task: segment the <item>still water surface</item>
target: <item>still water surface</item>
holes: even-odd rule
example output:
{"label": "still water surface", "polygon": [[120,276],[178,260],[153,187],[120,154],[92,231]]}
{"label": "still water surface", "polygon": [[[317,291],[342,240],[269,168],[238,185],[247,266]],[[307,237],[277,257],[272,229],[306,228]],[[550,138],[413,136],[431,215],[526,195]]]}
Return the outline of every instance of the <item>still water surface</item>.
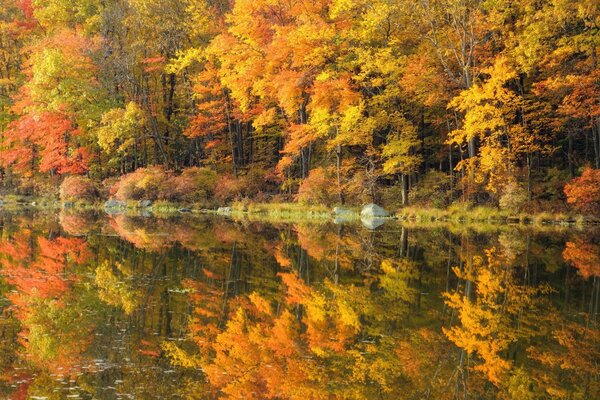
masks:
{"label": "still water surface", "polygon": [[600,399],[600,333],[598,321],[600,298],[600,256],[598,231],[556,227],[536,228],[501,226],[403,226],[390,222],[372,231],[358,224],[274,224],[203,217],[151,218],[68,213],[52,214],[0,213],[0,398],[15,399],[445,399]]}

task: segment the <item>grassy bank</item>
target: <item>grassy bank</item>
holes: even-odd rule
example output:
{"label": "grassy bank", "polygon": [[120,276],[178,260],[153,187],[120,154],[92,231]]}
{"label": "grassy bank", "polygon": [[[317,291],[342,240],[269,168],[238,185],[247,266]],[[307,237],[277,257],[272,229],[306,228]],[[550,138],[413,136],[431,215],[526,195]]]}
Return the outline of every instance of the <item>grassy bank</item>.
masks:
{"label": "grassy bank", "polygon": [[[48,197],[29,197],[8,195],[1,197],[2,203],[1,209],[12,211],[31,209],[54,211],[64,208],[79,210],[93,210],[136,215],[142,213],[147,213],[158,216],[182,213],[210,213],[230,216],[235,219],[243,219],[272,222],[330,221],[336,219],[343,221],[355,221],[360,219],[360,207],[343,207],[348,211],[343,214],[335,214],[332,208],[322,205],[308,205],[297,203],[273,203],[235,202],[231,206],[218,209],[206,209],[202,204],[180,204],[162,201],[153,203],[148,207],[141,207],[138,201],[123,202],[118,208],[105,209],[105,201],[99,199],[94,202],[79,201],[75,202],[62,202],[57,199]],[[392,214],[391,218],[417,225],[428,225],[434,222],[468,224],[486,223],[493,224],[548,225],[583,226],[600,224],[600,218],[575,214],[542,212],[536,213],[513,212],[492,207],[482,206],[471,207],[466,204],[457,203],[445,209],[420,207],[416,206],[405,207]]]}
{"label": "grassy bank", "polygon": [[[485,206],[468,207],[467,205],[457,204],[446,209],[413,207],[405,207],[392,214],[392,218],[405,222],[410,222],[417,225],[426,225],[435,222],[465,224],[475,224],[482,223],[495,224],[548,225],[583,226],[600,224],[600,218],[575,214],[542,212],[538,213],[531,213],[513,212]],[[336,216],[332,209],[324,206],[308,206],[296,203],[237,203],[232,206],[232,214],[235,218],[241,216],[251,219],[282,220],[312,220],[325,219],[330,220],[337,217],[346,220],[360,220],[360,207],[348,207],[350,213]]]}
{"label": "grassy bank", "polygon": [[482,222],[508,224],[529,224],[538,225],[547,224],[570,225],[593,225],[600,224],[600,219],[596,217],[586,216],[576,214],[556,213],[545,212],[535,213],[512,212],[491,207],[478,206],[476,207],[461,207],[457,205],[445,209],[410,207],[406,207],[400,210],[396,213],[396,217],[402,221],[410,221],[423,223],[437,221],[441,221],[465,223],[475,223]]}

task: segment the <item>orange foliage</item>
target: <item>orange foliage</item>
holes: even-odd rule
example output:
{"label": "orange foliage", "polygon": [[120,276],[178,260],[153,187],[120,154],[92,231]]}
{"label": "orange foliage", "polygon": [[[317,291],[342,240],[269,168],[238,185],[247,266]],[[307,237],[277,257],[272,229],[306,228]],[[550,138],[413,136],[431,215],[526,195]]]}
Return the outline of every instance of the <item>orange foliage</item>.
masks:
{"label": "orange foliage", "polygon": [[564,250],[562,254],[565,261],[569,262],[578,269],[578,272],[586,279],[593,277],[600,276],[600,247],[582,239],[578,239],[573,242],[567,242]]}
{"label": "orange foliage", "polygon": [[573,179],[570,183],[566,184],[564,190],[567,197],[567,202],[573,205],[574,208],[580,211],[593,214],[600,214],[600,170],[587,167],[581,176]]}
{"label": "orange foliage", "polygon": [[307,178],[302,181],[299,188],[297,196],[297,200],[302,203],[309,204],[318,204],[331,205],[339,201],[339,193],[332,184],[335,180],[334,171],[328,168],[319,167],[311,170]]}
{"label": "orange foliage", "polygon": [[98,194],[96,186],[89,178],[81,176],[68,176],[63,181],[60,187],[59,192],[61,200],[65,201],[70,200],[85,200],[92,201],[97,198]]}
{"label": "orange foliage", "polygon": [[39,151],[40,159],[38,169],[42,172],[54,171],[60,174],[70,173],[79,174],[87,171],[90,157],[89,152],[83,147],[72,147],[71,139],[80,135],[80,131],[74,127],[71,121],[64,113],[56,112],[29,113],[11,123],[6,132],[8,150],[4,151],[1,160],[3,166],[12,166],[18,171],[22,172],[33,171],[35,164],[35,158]]}

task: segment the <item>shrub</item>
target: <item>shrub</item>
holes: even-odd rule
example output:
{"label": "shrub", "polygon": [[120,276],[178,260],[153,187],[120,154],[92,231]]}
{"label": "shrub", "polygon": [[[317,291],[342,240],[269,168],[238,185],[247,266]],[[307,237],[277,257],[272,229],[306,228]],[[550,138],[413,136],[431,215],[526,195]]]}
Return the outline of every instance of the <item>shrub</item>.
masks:
{"label": "shrub", "polygon": [[134,200],[143,200],[185,202],[206,202],[214,196],[218,180],[217,173],[208,168],[198,167],[186,168],[179,177],[165,171],[160,165],[155,167],[142,168],[121,177],[111,188],[110,194],[121,201]]}
{"label": "shrub", "polygon": [[248,171],[247,175],[243,175],[236,177],[232,175],[222,175],[218,180],[215,191],[215,197],[222,202],[227,202],[238,201],[247,198],[266,200],[267,196],[262,190],[264,186],[275,188],[276,186],[272,178],[259,169],[257,170]]}
{"label": "shrub", "polygon": [[59,194],[61,200],[66,201],[83,200],[92,201],[98,198],[98,191],[95,184],[89,178],[82,176],[67,176],[60,185]]}
{"label": "shrub", "polygon": [[526,190],[520,185],[517,182],[511,181],[502,188],[502,192],[499,201],[500,208],[503,210],[516,211],[520,211],[525,203],[528,201],[528,195]]}
{"label": "shrub", "polygon": [[453,201],[453,192],[451,186],[451,177],[446,173],[435,170],[429,170],[423,177],[412,189],[409,195],[410,203],[439,208],[447,207]]}
{"label": "shrub", "polygon": [[174,188],[173,196],[175,201],[176,200],[187,202],[206,202],[214,196],[217,185],[218,177],[216,172],[209,168],[201,167],[192,167],[184,170],[181,175],[175,178],[173,182]]}
{"label": "shrub", "polygon": [[600,214],[600,169],[594,169],[587,167],[579,178],[575,178],[565,185],[564,190],[567,197],[567,203],[571,204],[576,210],[583,212],[597,215]]}
{"label": "shrub", "polygon": [[131,173],[122,176],[113,186],[110,191],[113,196],[122,201],[133,200],[143,200],[141,199],[155,200],[166,199],[170,197],[173,190],[172,176],[164,171],[159,165],[154,167],[141,168]]}
{"label": "shrub", "polygon": [[245,189],[245,183],[243,178],[237,177],[228,174],[223,176],[219,177],[216,187],[215,192],[215,196],[219,201],[224,202],[228,202],[242,199],[244,197]]}
{"label": "shrub", "polygon": [[327,168],[319,167],[310,171],[308,177],[303,180],[300,185],[297,196],[297,201],[304,204],[332,205],[339,201],[339,193],[337,189],[336,180],[335,176],[331,170]]}

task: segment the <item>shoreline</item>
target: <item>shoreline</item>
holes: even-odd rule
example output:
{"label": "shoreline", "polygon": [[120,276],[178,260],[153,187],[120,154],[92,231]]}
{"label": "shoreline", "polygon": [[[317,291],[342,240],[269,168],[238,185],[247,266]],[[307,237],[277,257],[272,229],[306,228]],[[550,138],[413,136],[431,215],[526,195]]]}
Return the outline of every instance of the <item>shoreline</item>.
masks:
{"label": "shoreline", "polygon": [[[147,214],[146,216],[167,217],[190,214],[203,214],[218,215],[238,220],[273,222],[361,222],[360,207],[353,206],[344,207],[342,212],[337,213],[331,208],[321,205],[306,205],[298,203],[266,203],[236,202],[228,206],[207,208],[196,204],[180,204],[165,202],[155,202],[148,206],[140,206],[137,201],[124,202],[113,208],[105,207],[105,202],[99,199],[95,202],[65,202],[52,198],[8,195],[0,198],[0,211],[16,212],[26,210],[58,211],[63,210],[104,212],[108,215],[124,214],[133,216]],[[536,213],[513,213],[486,206],[477,206],[469,208],[460,208],[455,205],[444,209],[409,206],[391,213],[389,217],[375,219],[390,220],[418,225],[444,223],[474,225],[479,224],[533,226],[591,227],[600,226],[600,217],[586,216],[575,214],[542,212]]]}

